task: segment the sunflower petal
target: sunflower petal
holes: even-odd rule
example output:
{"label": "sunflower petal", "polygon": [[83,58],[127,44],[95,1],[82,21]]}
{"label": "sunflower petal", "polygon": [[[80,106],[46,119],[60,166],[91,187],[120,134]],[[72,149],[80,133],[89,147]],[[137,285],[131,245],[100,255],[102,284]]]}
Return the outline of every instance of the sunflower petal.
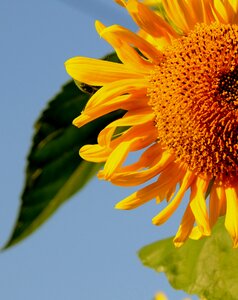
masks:
{"label": "sunflower petal", "polygon": [[237,188],[231,187],[229,187],[225,189],[225,190],[227,205],[227,210],[225,220],[225,226],[227,230],[230,234],[232,238],[233,241],[233,245],[235,248],[238,247],[238,203]]}
{"label": "sunflower petal", "polygon": [[182,184],[174,199],[171,200],[165,209],[164,209],[156,216],[152,219],[153,224],[158,225],[159,225],[167,221],[169,217],[173,214],[178,207],[185,193],[192,183],[194,181],[195,177],[194,173],[188,170],[182,181]]}
{"label": "sunflower petal", "polygon": [[194,215],[199,228],[202,234],[208,236],[211,232],[210,228],[209,221],[206,204],[205,193],[207,189],[209,182],[209,180],[203,179],[199,177],[198,177],[191,187],[190,204],[191,209]]}
{"label": "sunflower petal", "polygon": [[172,155],[171,154],[167,152],[163,152],[159,158],[160,158],[156,164],[150,168],[139,172],[137,171],[131,172],[133,171],[125,172],[121,172],[120,174],[120,170],[111,177],[111,182],[114,184],[124,186],[130,186],[139,185],[149,180],[159,174],[162,170],[168,166],[170,162],[174,159]]}
{"label": "sunflower petal", "polygon": [[104,169],[104,177],[107,181],[111,176],[121,165],[125,160],[130,150],[132,145],[135,141],[136,139],[129,141],[120,143],[112,152],[108,158],[105,164]]}
{"label": "sunflower petal", "polygon": [[160,50],[156,49],[153,44],[152,44],[138,34],[134,33],[127,29],[119,25],[113,25],[106,28],[102,31],[99,33],[103,36],[108,34],[108,33],[112,34],[127,43],[134,46],[136,48],[149,60],[153,62],[157,62],[162,59],[162,54]]}
{"label": "sunflower petal", "polygon": [[224,189],[222,186],[218,186],[215,184],[213,184],[210,195],[209,210],[210,214],[209,215],[210,225],[212,228],[215,224],[219,216],[220,216],[225,213],[224,210],[224,205],[226,205],[226,198]]}
{"label": "sunflower petal", "polygon": [[[153,114],[148,111],[145,113],[143,113],[147,111],[143,111],[141,115],[138,111],[138,114],[136,113],[127,114],[122,118],[118,120],[114,121],[104,128],[100,133],[98,137],[98,143],[102,145],[107,145],[111,142],[112,136],[114,132],[117,127],[129,127],[133,126],[134,127],[140,125],[145,125],[145,127],[148,122],[150,125],[154,118]],[[141,135],[141,134],[145,135],[146,134],[142,132],[138,133]]]}
{"label": "sunflower petal", "polygon": [[183,216],[181,223],[174,239],[173,240],[174,244],[176,247],[180,247],[189,236],[193,228],[194,222],[195,220],[194,215],[192,212],[190,205],[188,205]]}
{"label": "sunflower petal", "polygon": [[77,81],[89,84],[89,85],[100,86],[104,85],[106,83],[127,78],[140,78],[144,75],[139,72],[136,72],[126,68],[123,64],[89,58],[81,57],[74,57],[65,62],[65,66],[66,70],[71,77]]}
{"label": "sunflower petal", "polygon": [[169,40],[170,40],[170,36],[175,37],[179,36],[178,35],[174,29],[161,17],[151,10],[145,5],[135,0],[128,0],[126,7],[129,12],[136,23],[137,23],[140,28],[144,30],[151,35],[155,37],[164,37]]}
{"label": "sunflower petal", "polygon": [[79,153],[81,157],[85,160],[98,163],[106,161],[111,152],[111,149],[104,147],[101,146],[97,144],[95,145],[86,145],[82,147],[81,148]]}
{"label": "sunflower petal", "polygon": [[98,32],[100,36],[104,38],[115,50],[119,59],[127,66],[136,70],[140,68],[141,72],[147,74],[149,74],[152,66],[151,62],[148,60],[143,58],[132,46],[127,43],[125,39],[121,38],[120,37],[113,29],[113,27],[119,27],[118,25],[114,25],[110,27],[106,27],[101,23],[98,21],[96,21],[95,25]]}
{"label": "sunflower petal", "polygon": [[118,209],[128,210],[136,208],[141,205],[144,204],[154,198],[155,198],[158,192],[159,188],[157,182],[155,182],[137,191],[123,200],[116,204],[115,208]]}

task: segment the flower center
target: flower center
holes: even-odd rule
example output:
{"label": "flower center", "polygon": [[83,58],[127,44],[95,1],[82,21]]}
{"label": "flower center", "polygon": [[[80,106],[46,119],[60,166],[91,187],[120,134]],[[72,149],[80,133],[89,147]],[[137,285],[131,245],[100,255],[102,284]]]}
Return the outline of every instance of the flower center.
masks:
{"label": "flower center", "polygon": [[222,74],[221,75],[219,79],[219,84],[217,90],[218,94],[217,95],[218,98],[220,96],[221,101],[225,101],[231,105],[234,109],[238,109],[238,66],[235,66],[232,70]]}
{"label": "flower center", "polygon": [[197,173],[212,177],[216,180],[231,183],[238,175],[238,157],[237,153],[238,145],[238,25],[223,25],[214,23],[210,25],[200,24],[186,36],[176,40],[165,50],[163,59],[160,64],[155,67],[149,78],[150,85],[148,89],[149,103],[153,108],[156,118],[156,125],[158,132],[158,139],[176,154],[177,160],[185,162],[189,168]]}

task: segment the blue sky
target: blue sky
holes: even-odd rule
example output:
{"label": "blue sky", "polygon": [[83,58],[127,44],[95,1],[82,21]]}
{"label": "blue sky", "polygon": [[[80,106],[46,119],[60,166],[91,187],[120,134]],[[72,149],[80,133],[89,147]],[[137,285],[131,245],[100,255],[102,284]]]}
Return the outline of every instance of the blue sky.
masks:
{"label": "blue sky", "polygon": [[[157,291],[164,290],[172,300],[181,299],[185,295],[181,292],[173,292],[164,276],[142,266],[135,253],[144,245],[173,234],[179,221],[179,213],[163,227],[159,228],[152,225],[151,220],[158,210],[153,202],[134,211],[127,212],[114,210],[114,204],[132,192],[128,190],[113,186],[109,183],[100,181],[95,178],[84,190],[61,208],[40,230],[20,244],[0,254],[0,299],[9,300],[54,300],[79,300],[146,300],[151,299]],[[69,78],[64,69],[64,61],[71,57],[78,55],[93,57],[100,57],[112,51],[109,45],[98,37],[94,29],[94,20],[99,19],[107,25],[118,23],[136,30],[135,26],[125,12],[110,0],[53,0],[49,1],[11,0],[2,0],[0,8],[1,66],[1,140],[1,174],[0,233],[2,246],[7,239],[13,226],[20,203],[20,195],[24,181],[25,159],[30,146],[34,123],[50,98],[55,95]]]}

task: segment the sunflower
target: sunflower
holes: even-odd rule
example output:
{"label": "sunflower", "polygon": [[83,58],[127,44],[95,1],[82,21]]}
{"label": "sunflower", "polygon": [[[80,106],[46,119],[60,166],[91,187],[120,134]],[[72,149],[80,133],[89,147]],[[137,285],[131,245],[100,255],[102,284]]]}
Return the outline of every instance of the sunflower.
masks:
{"label": "sunflower", "polygon": [[[153,199],[158,203],[166,199],[167,205],[151,220],[156,226],[164,223],[176,210],[183,199],[186,192],[190,191],[190,197],[179,227],[174,239],[175,246],[180,247],[188,237],[197,239],[211,234],[211,230],[219,217],[225,215],[225,226],[233,241],[233,247],[238,246],[238,65],[238,0],[203,0],[199,1],[187,0],[166,0],[158,1],[158,10],[152,9],[146,4],[133,0],[116,0],[119,4],[125,8],[139,27],[138,34],[118,25],[106,27],[96,20],[96,30],[115,50],[121,62],[117,63],[82,57],[75,57],[66,61],[66,70],[75,81],[101,87],[90,99],[81,115],[74,120],[73,124],[80,127],[107,113],[120,109],[126,111],[123,117],[106,126],[98,136],[97,144],[83,146],[80,150],[81,157],[91,162],[105,162],[104,169],[99,172],[98,177],[120,186],[142,186],[135,192],[117,204],[116,209],[133,209]],[[127,157],[133,151],[139,151],[139,160],[133,163],[128,163]],[[118,129],[123,132],[117,135]]]}

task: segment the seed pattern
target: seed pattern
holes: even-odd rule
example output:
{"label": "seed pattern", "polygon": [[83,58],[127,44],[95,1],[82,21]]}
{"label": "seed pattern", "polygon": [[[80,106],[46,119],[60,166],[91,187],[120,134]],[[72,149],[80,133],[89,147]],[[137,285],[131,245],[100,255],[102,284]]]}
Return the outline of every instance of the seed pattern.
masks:
{"label": "seed pattern", "polygon": [[190,169],[195,171],[198,175],[214,178],[217,183],[221,182],[228,186],[236,180],[238,173],[238,157],[237,153],[238,145],[238,25],[210,24],[212,25],[199,24],[188,35],[176,40],[167,48],[161,61],[154,69],[149,77],[150,85],[148,89],[149,105],[153,108],[156,118],[156,125],[158,133],[158,139],[169,149],[174,152],[178,160],[186,163]]}

